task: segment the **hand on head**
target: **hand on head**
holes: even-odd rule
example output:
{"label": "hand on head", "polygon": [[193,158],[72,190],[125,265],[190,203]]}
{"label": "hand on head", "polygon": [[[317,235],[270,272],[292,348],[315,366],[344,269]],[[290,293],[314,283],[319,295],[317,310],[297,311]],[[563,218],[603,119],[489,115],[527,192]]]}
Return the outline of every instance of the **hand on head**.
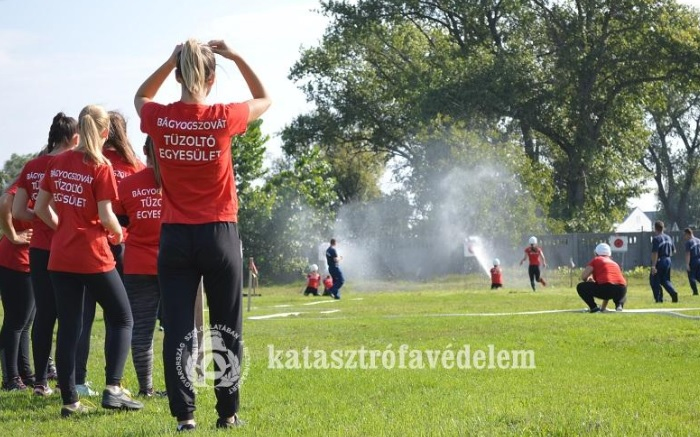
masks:
{"label": "hand on head", "polygon": [[211,49],[214,53],[225,57],[229,57],[233,55],[233,52],[227,45],[223,40],[210,40],[207,44]]}

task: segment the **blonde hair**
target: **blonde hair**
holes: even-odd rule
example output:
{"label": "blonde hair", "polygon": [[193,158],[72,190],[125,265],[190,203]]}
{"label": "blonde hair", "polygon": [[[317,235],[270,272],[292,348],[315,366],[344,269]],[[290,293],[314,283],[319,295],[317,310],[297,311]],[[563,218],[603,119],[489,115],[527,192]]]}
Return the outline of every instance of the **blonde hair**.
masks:
{"label": "blonde hair", "polygon": [[194,39],[188,39],[184,44],[178,58],[177,72],[187,90],[193,95],[200,95],[206,92],[206,81],[210,79],[214,73],[216,64],[214,54],[209,46],[200,43]]}
{"label": "blonde hair", "polygon": [[95,105],[88,105],[81,110],[79,117],[79,129],[80,139],[78,148],[94,163],[98,165],[109,164],[109,160],[105,158],[102,152],[102,148],[105,140],[102,136],[102,132],[109,129],[110,123],[110,118],[108,113],[103,107]]}

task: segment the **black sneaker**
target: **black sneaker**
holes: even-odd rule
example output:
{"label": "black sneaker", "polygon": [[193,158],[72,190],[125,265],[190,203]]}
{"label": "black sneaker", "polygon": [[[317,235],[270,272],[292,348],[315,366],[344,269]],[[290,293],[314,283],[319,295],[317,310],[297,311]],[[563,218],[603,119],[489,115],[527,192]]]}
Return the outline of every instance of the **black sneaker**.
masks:
{"label": "black sneaker", "polygon": [[134,400],[121,388],[117,394],[112,393],[109,389],[105,389],[103,392],[101,404],[103,408],[110,409],[135,410],[140,410],[143,408],[143,404]]}
{"label": "black sneaker", "polygon": [[87,407],[80,403],[76,403],[78,404],[74,406],[70,405],[63,405],[61,409],[61,416],[65,418],[72,416],[88,414],[91,410]]}
{"label": "black sneaker", "polygon": [[194,424],[178,424],[176,430],[176,432],[184,432],[195,431],[196,429],[196,425]]}
{"label": "black sneaker", "polygon": [[601,311],[600,307],[595,306],[597,307],[593,308],[592,307],[589,311],[589,313],[597,313]]}
{"label": "black sneaker", "polygon": [[673,295],[672,296],[672,303],[677,303],[678,301],[678,295],[677,293]]}
{"label": "black sneaker", "polygon": [[233,416],[233,420],[229,419],[222,418],[218,418],[216,424],[216,428],[235,428],[244,426],[245,422],[238,418],[236,414]]}
{"label": "black sneaker", "polygon": [[2,389],[6,391],[19,391],[26,390],[27,386],[23,382],[20,376],[11,379],[11,380],[3,382]]}

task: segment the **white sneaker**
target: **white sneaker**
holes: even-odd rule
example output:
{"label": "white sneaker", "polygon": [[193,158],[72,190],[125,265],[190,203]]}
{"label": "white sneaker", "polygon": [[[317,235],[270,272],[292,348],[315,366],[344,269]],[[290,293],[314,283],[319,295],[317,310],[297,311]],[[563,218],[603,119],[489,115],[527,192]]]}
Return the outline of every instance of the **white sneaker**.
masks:
{"label": "white sneaker", "polygon": [[85,384],[79,384],[75,386],[76,391],[79,396],[85,396],[92,397],[97,396],[100,394],[99,393],[92,389],[91,384],[90,382],[86,382]]}
{"label": "white sneaker", "polygon": [[623,311],[623,307],[622,305],[618,305],[616,308],[616,311],[621,312],[619,311]]}

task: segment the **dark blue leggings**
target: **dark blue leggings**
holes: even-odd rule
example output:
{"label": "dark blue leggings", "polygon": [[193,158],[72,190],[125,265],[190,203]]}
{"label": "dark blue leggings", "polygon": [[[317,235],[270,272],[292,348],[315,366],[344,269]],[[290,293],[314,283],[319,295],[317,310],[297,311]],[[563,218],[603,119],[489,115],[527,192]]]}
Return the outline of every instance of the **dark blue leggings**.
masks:
{"label": "dark blue leggings", "polygon": [[58,328],[56,354],[56,361],[63,404],[70,404],[78,401],[75,383],[76,354],[78,342],[82,329],[84,294],[89,293],[93,296],[103,309],[106,326],[106,334],[104,352],[106,363],[105,385],[118,385],[121,381],[125,364],[130,347],[133,325],[133,321],[126,292],[118,272],[114,269],[106,273],[85,274],[58,272],[51,272],[51,281],[54,288],[58,318]]}
{"label": "dark blue leggings", "polygon": [[[29,358],[29,328],[32,323],[35,311],[34,297],[29,273],[9,269],[4,267],[0,267],[0,293],[4,314],[3,322],[0,331],[0,360],[2,367],[4,380],[9,380],[21,376],[30,376],[31,368],[27,369]],[[22,363],[21,370],[18,366],[18,362]]]}
{"label": "dark blue leggings", "polygon": [[[195,408],[195,394],[192,388],[193,382],[182,370],[194,361],[192,340],[193,336],[195,301],[199,284],[202,276],[209,310],[209,323],[212,328],[212,353],[219,353],[221,359],[214,362],[228,364],[230,369],[242,363],[242,310],[241,306],[242,280],[241,248],[237,225],[228,221],[196,225],[162,224],[158,263],[158,275],[162,298],[165,334],[164,338],[163,355],[166,385],[171,414],[179,420],[192,419]],[[214,381],[206,381],[215,387],[216,409],[219,417],[230,417],[239,410],[239,390],[236,384],[230,385],[232,379],[224,380],[221,376],[232,376],[237,384],[239,375],[232,375],[216,371]],[[199,331],[204,327],[196,327]]]}
{"label": "dark blue leggings", "polygon": [[54,329],[57,320],[56,305],[53,288],[51,284],[49,273],[47,269],[50,251],[30,247],[29,253],[31,278],[36,304],[36,313],[32,329],[32,350],[36,372],[36,383],[45,386],[47,382],[47,370],[50,357],[54,334]]}

